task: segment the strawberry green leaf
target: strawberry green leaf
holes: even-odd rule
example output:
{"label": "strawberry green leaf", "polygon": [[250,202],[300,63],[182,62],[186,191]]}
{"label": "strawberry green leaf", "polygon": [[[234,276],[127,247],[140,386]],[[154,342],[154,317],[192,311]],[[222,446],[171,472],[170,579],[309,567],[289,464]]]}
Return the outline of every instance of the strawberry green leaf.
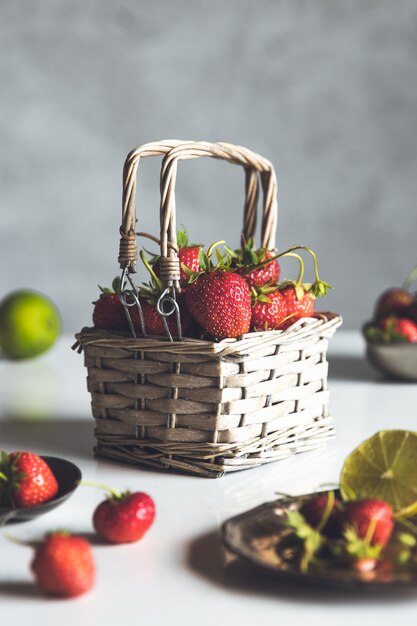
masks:
{"label": "strawberry green leaf", "polygon": [[188,234],[187,233],[185,229],[183,230],[178,230],[177,235],[177,243],[179,248],[183,248],[188,246],[189,242]]}
{"label": "strawberry green leaf", "polygon": [[239,257],[239,253],[234,250],[233,250],[229,247],[225,245],[224,244],[224,249],[231,258],[238,259]]}
{"label": "strawberry green leaf", "polygon": [[204,249],[200,248],[198,255],[198,262],[202,270],[207,271],[209,271],[211,266],[209,257],[208,256]]}
{"label": "strawberry green leaf", "polygon": [[121,289],[121,278],[118,276],[116,276],[113,281],[112,284],[112,288],[115,293],[120,293]]}
{"label": "strawberry green leaf", "polygon": [[327,295],[329,289],[333,289],[333,287],[329,284],[324,281],[320,280],[316,280],[312,285],[309,291],[311,292],[314,297],[318,298]]}
{"label": "strawberry green leaf", "polygon": [[110,294],[114,293],[114,290],[111,288],[103,287],[99,285],[98,286],[100,290],[103,294]]}

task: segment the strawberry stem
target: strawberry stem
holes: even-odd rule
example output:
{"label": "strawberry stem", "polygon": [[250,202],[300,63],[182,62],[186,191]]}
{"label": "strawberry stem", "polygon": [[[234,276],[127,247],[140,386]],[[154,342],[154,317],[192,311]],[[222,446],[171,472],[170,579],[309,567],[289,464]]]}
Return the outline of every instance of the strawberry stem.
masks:
{"label": "strawberry stem", "polygon": [[333,491],[329,491],[331,492],[328,492],[328,496],[325,510],[322,517],[320,522],[317,528],[318,532],[320,533],[326,525],[332,512],[335,500],[335,496]]}
{"label": "strawberry stem", "polygon": [[210,257],[213,251],[217,246],[225,244],[225,240],[220,240],[211,244],[211,245],[208,250],[207,255],[209,257]]}
{"label": "strawberry stem", "polygon": [[143,263],[150,274],[158,289],[162,291],[163,288],[162,281],[158,278],[153,269],[146,258],[144,253],[142,249],[140,252],[140,256]]}
{"label": "strawberry stem", "polygon": [[0,480],[2,480],[6,482],[9,482],[9,478],[2,472],[0,472]]}
{"label": "strawberry stem", "polygon": [[370,545],[379,519],[375,516],[371,518],[364,540],[365,543],[368,547]]}
{"label": "strawberry stem", "polygon": [[409,274],[404,281],[402,288],[406,291],[408,291],[411,284],[417,280],[417,265]]}
{"label": "strawberry stem", "polygon": [[317,257],[315,253],[311,249],[306,246],[302,245],[297,245],[292,247],[292,249],[296,249],[303,250],[307,251],[313,257],[313,261],[315,277],[315,281],[312,285],[309,291],[316,297],[321,297],[326,295],[328,290],[333,288],[331,285],[321,280],[319,276],[318,267]]}
{"label": "strawberry stem", "polygon": [[301,284],[304,273],[304,262],[301,256],[295,253],[290,251],[286,251],[286,252],[281,254],[280,256],[285,257],[291,257],[295,258],[299,261],[300,267],[299,274],[296,281],[296,285],[297,285]]}
{"label": "strawberry stem", "polygon": [[114,498],[118,499],[121,497],[121,493],[105,484],[82,480],[79,483],[80,486],[84,486],[98,488],[103,490],[110,494]]}
{"label": "strawberry stem", "polygon": [[7,540],[14,544],[26,547],[35,548],[38,546],[38,542],[28,542],[24,541],[13,535],[7,533],[3,535]]}
{"label": "strawberry stem", "polygon": [[412,522],[408,519],[406,519],[402,517],[397,517],[395,518],[397,522],[403,525],[414,534],[417,535],[417,525]]}

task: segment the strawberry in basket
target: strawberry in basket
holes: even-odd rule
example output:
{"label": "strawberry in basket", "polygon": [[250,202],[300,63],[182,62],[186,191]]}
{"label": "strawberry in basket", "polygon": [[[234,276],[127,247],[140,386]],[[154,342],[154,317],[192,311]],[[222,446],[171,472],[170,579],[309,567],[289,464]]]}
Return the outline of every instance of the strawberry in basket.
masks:
{"label": "strawberry in basket", "polygon": [[[129,332],[130,328],[125,309],[120,299],[120,279],[116,278],[113,282],[113,289],[101,288],[102,293],[98,301],[94,302],[93,319],[94,326],[99,329]],[[153,271],[142,252],[141,256],[152,275],[152,281],[146,285],[143,285],[139,292],[139,300],[142,310],[145,329],[148,335],[166,336],[166,330],[163,320],[157,310],[157,302],[162,292],[162,283]],[[186,308],[182,297],[178,296],[177,301],[179,307],[183,334],[189,330],[191,319]],[[127,308],[135,331],[141,335],[142,329],[138,307],[134,305]],[[177,336],[176,318],[173,314],[167,318],[168,327],[172,335]]]}
{"label": "strawberry in basket", "polygon": [[[203,246],[198,244],[190,244],[188,235],[186,229],[177,231],[178,254],[180,265],[180,283],[183,288],[185,287],[188,280],[188,275],[187,270],[194,273],[200,271],[200,256]],[[150,263],[157,277],[160,278],[159,269],[159,257],[155,256]]]}
{"label": "strawberry in basket", "polygon": [[[227,472],[253,467],[280,458],[284,431],[275,432],[270,424],[275,396],[272,382],[267,385],[252,385],[251,367],[255,358],[262,380],[280,379],[281,364],[286,364],[287,334],[279,331],[264,337],[250,336],[252,312],[251,287],[273,286],[281,295],[265,294],[286,306],[284,318],[278,317],[281,325],[288,316],[311,314],[311,299],[324,291],[322,283],[306,286],[301,296],[296,293],[294,284],[280,283],[280,261],[274,251],[277,219],[277,185],[275,171],[270,161],[246,148],[223,142],[189,142],[163,140],[138,146],[129,152],[123,168],[123,189],[118,262],[129,287],[123,290],[122,298],[139,298],[148,323],[148,337],[139,331],[133,341],[129,332],[115,333],[86,328],[77,333],[74,348],[85,352],[94,414],[97,418],[96,436],[98,453],[109,457],[207,476],[220,476]],[[218,251],[216,264],[210,262],[210,252],[184,241],[177,247],[174,225],[177,221],[175,190],[179,161],[210,157],[242,167],[245,175],[245,195],[243,229],[239,239],[247,243],[240,252],[232,251],[230,262]],[[138,292],[131,280],[137,265],[137,224],[136,187],[139,161],[147,157],[162,157],[160,176],[159,238],[151,236],[160,246],[153,272],[164,286],[162,305],[158,281],[154,278]],[[323,367],[322,383],[303,389],[303,401],[312,407],[307,416],[297,414],[295,425],[292,405],[288,407],[288,434],[296,426],[300,435],[290,453],[302,451],[308,438],[308,449],[322,444],[324,433],[333,434],[333,426],[321,398],[309,398],[320,389],[327,388],[326,373]],[[322,363],[326,358],[326,342],[320,342],[321,337],[330,337],[342,321],[339,315],[328,313],[303,328],[298,344],[299,360],[303,359],[303,347],[318,341]],[[149,316],[162,311],[168,313],[174,300],[179,303],[185,342],[174,332],[153,338]],[[297,387],[305,382],[298,375],[277,381],[277,389],[288,388],[288,397],[298,397]],[[259,190],[263,196],[259,248],[249,239],[254,237]],[[122,372],[140,372],[133,384],[119,383]],[[290,371],[305,372],[312,364],[295,362]],[[230,380],[231,364],[239,364],[239,376]],[[264,454],[265,435],[268,439],[268,454]],[[229,415],[241,415],[236,425]],[[273,370],[268,354],[275,354]],[[180,268],[173,252],[178,249]],[[268,329],[277,326],[268,319]],[[187,331],[187,314],[192,320]],[[250,383],[251,394],[245,394]],[[254,411],[258,421],[253,425]]]}
{"label": "strawberry in basket", "polygon": [[219,340],[238,337],[248,332],[250,328],[251,312],[251,299],[249,287],[245,279],[234,271],[230,271],[229,261],[223,261],[221,253],[217,255],[218,263],[214,266],[210,259],[211,253],[217,243],[213,244],[206,254],[204,250],[200,254],[200,272],[189,272],[185,297],[186,304],[191,315],[206,333]]}
{"label": "strawberry in basket", "polygon": [[225,249],[230,259],[232,267],[236,269],[236,273],[244,277],[250,288],[257,286],[262,286],[268,283],[273,284],[277,284],[280,276],[280,266],[273,252],[265,248],[255,249],[253,238],[249,238],[240,249],[233,250],[225,245]]}
{"label": "strawberry in basket", "polygon": [[[298,260],[300,267],[299,275],[296,281],[287,280],[280,284],[267,283],[262,286],[256,286],[251,287],[252,303],[252,315],[251,326],[253,330],[270,330],[279,329],[284,330],[293,324],[296,320],[307,317],[311,317],[314,313],[314,299],[326,295],[328,290],[331,286],[320,279],[318,272],[316,255],[310,249],[303,246],[293,246],[291,249],[276,256],[283,257],[293,257]],[[304,249],[312,255],[314,264],[315,280],[314,284],[303,283],[304,263],[300,255],[295,253],[294,249]]]}

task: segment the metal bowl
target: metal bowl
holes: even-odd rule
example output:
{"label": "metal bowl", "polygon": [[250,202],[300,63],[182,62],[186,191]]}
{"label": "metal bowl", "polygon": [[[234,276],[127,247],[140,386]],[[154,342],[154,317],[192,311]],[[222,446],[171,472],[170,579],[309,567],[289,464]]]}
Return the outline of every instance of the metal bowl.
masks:
{"label": "metal bowl", "polygon": [[417,344],[397,342],[372,342],[366,339],[367,351],[367,357],[371,364],[378,370],[392,378],[411,381],[417,381]]}

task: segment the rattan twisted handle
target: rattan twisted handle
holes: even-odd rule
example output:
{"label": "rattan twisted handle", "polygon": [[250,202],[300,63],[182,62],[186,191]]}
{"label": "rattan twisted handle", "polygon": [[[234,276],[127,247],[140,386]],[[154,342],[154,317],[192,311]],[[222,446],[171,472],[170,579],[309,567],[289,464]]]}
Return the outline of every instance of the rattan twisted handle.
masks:
{"label": "rattan twisted handle", "polygon": [[[214,143],[204,142],[184,142],[172,149],[164,158],[161,171],[161,209],[160,213],[161,229],[160,235],[161,247],[160,270],[162,279],[167,285],[174,284],[178,289],[179,271],[179,264],[178,257],[174,250],[168,248],[168,241],[176,243],[175,202],[175,186],[178,160],[191,159],[207,156],[225,160],[243,166],[247,172],[252,171],[259,172],[264,194],[261,246],[270,249],[275,248],[275,241],[277,222],[277,183],[274,168],[269,161],[245,148],[227,143],[221,142]],[[256,205],[246,203],[243,238],[253,237],[256,218]]]}
{"label": "rattan twisted handle", "polygon": [[[120,230],[121,235],[118,260],[121,267],[126,269],[130,272],[134,272],[136,268],[137,253],[136,230],[136,191],[137,171],[140,159],[147,156],[160,156],[183,144],[189,145],[194,142],[174,140],[162,140],[158,142],[152,142],[138,146],[130,151],[126,159],[123,170],[123,186],[122,219]],[[246,167],[244,219],[242,238],[254,237],[256,225],[256,210],[259,187],[258,183],[257,170],[251,167]],[[176,243],[176,234],[174,240]]]}

